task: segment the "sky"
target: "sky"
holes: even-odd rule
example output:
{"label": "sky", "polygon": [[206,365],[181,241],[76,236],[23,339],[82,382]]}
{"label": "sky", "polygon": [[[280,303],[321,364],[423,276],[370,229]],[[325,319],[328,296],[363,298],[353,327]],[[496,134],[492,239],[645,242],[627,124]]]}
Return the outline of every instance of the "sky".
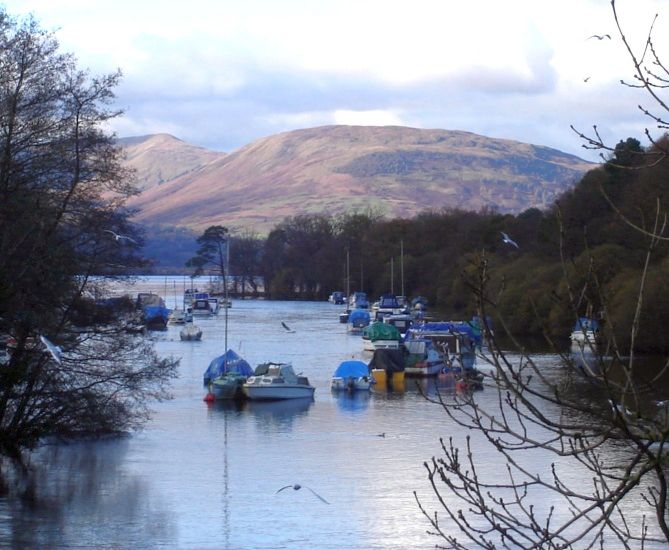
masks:
{"label": "sky", "polygon": [[[166,132],[190,143],[219,151],[231,152],[258,138],[295,129],[334,124],[367,125],[394,125],[464,131],[551,147],[591,160],[598,160],[598,152],[588,151],[569,125],[587,133],[595,124],[608,144],[636,136],[642,143],[646,126],[654,137],[660,134],[637,106],[656,107],[643,91],[622,86],[620,79],[632,81],[633,67],[618,35],[609,0],[189,0],[15,0],[3,3],[10,15],[23,16],[32,13],[44,28],[55,32],[63,51],[71,52],[94,76],[121,70],[124,78],[116,90],[117,104],[125,113],[111,127],[120,138]],[[659,53],[669,54],[669,0],[615,0],[620,20],[631,46],[640,53],[655,14],[660,13],[653,32]],[[611,39],[588,38],[595,34],[611,34]]]}

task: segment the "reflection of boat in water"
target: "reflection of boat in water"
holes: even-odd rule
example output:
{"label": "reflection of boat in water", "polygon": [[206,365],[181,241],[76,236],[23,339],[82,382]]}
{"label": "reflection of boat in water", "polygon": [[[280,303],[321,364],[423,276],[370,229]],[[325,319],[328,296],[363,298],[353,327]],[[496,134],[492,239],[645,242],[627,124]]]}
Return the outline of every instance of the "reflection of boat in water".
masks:
{"label": "reflection of boat in water", "polygon": [[314,401],[312,397],[303,397],[299,398],[274,400],[265,400],[247,401],[244,408],[249,411],[255,414],[276,417],[286,417],[295,415],[299,415],[308,411]]}
{"label": "reflection of boat in water", "polygon": [[602,358],[598,353],[593,344],[585,341],[572,341],[570,351],[570,356],[574,366],[583,373],[589,376],[600,376],[602,373]]}
{"label": "reflection of boat in water", "polygon": [[180,339],[183,341],[200,341],[202,336],[202,330],[196,325],[191,322],[185,325],[180,332]]}
{"label": "reflection of boat in water", "polygon": [[367,391],[363,392],[338,392],[334,394],[334,398],[337,405],[342,411],[357,413],[367,409],[369,405],[371,393]]}

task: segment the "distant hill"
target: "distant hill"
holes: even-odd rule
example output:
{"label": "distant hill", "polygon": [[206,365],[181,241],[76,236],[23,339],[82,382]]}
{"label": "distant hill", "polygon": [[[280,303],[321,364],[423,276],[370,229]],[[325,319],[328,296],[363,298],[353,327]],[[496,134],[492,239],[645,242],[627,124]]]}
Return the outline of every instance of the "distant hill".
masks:
{"label": "distant hill", "polygon": [[410,217],[422,211],[447,207],[477,210],[491,206],[502,212],[516,213],[531,207],[547,208],[564,190],[572,187],[594,164],[551,148],[508,140],[490,138],[462,131],[428,130],[400,127],[328,126],[287,132],[259,139],[228,155],[196,147],[166,135],[122,139],[129,165],[137,169],[143,193],[130,202],[139,210],[137,221],[148,224],[186,227],[198,231],[213,224],[252,229],[264,234],[287,216],[305,213],[341,213],[372,208],[392,217]]}
{"label": "distant hill", "polygon": [[136,170],[137,186],[142,190],[146,190],[198,170],[211,162],[225,157],[227,153],[219,153],[189,144],[168,134],[157,134],[145,136],[122,138],[117,141],[124,149],[126,165]]}

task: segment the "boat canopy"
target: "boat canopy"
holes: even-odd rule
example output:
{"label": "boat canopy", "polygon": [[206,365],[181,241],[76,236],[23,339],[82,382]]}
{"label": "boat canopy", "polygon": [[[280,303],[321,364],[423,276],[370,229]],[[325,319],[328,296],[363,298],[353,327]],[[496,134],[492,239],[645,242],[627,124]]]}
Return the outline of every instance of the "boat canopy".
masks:
{"label": "boat canopy", "polygon": [[379,309],[397,309],[401,308],[396,296],[392,294],[385,294],[380,297],[379,302]]}
{"label": "boat canopy", "polygon": [[368,376],[369,374],[368,366],[364,362],[357,360],[348,360],[341,363],[335,371],[333,377],[347,378],[352,377],[357,377]]}
{"label": "boat canopy", "polygon": [[356,309],[349,312],[348,323],[357,326],[365,326],[369,324],[370,320],[370,315],[368,311],[363,309]]}
{"label": "boat canopy", "polygon": [[212,360],[204,375],[204,384],[206,385],[212,380],[227,373],[233,373],[240,374],[244,376],[252,376],[254,373],[250,365],[235,352],[230,349],[222,355]]}
{"label": "boat canopy", "polygon": [[469,336],[477,346],[481,345],[482,336],[480,330],[472,326],[469,322],[459,321],[450,321],[446,322],[430,322],[416,325],[411,327],[406,336],[407,340],[418,338],[422,338],[435,333],[463,334]]}
{"label": "boat canopy", "polygon": [[376,349],[368,366],[368,370],[377,369],[385,370],[386,373],[403,372],[405,368],[405,354],[403,349]]}
{"label": "boat canopy", "polygon": [[371,324],[363,329],[363,338],[367,338],[372,341],[383,340],[394,340],[401,341],[402,337],[398,328],[391,324],[385,323],[381,321],[378,321]]}
{"label": "boat canopy", "polygon": [[573,329],[574,332],[578,332],[589,331],[597,332],[599,329],[599,324],[597,320],[587,317],[580,317],[576,322]]}

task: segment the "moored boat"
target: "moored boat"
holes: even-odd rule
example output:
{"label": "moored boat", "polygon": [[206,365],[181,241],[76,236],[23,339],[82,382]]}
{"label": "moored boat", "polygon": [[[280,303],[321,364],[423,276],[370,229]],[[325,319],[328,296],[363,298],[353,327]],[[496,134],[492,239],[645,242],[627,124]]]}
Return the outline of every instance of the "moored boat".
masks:
{"label": "moored boat", "polygon": [[581,317],[577,319],[570,336],[571,342],[579,343],[596,344],[599,336],[599,324],[597,320],[587,317]]}
{"label": "moored boat", "polygon": [[335,371],[331,380],[331,389],[334,391],[347,391],[351,392],[359,390],[363,391],[367,391],[371,388],[372,381],[367,364],[361,361],[355,360],[348,360],[342,362]]}
{"label": "moored boat", "polygon": [[287,363],[270,363],[260,364],[256,369],[253,376],[249,377],[243,387],[244,394],[251,400],[274,400],[313,397],[315,388],[309,384],[308,378],[295,373],[291,364]]}
{"label": "moored boat", "polygon": [[401,344],[401,335],[398,329],[393,325],[377,321],[362,329],[363,349],[367,351],[373,351],[377,349],[399,349]]}
{"label": "moored boat", "polygon": [[347,331],[353,334],[360,334],[364,328],[370,324],[370,315],[368,311],[363,309],[357,309],[352,311],[348,314],[347,325]]}
{"label": "moored boat", "polygon": [[141,312],[143,324],[149,329],[158,330],[165,330],[169,319],[170,311],[165,305],[164,301],[159,295],[151,293],[139,293],[137,297],[136,305]]}
{"label": "moored boat", "polygon": [[209,393],[208,394],[209,399],[218,400],[239,400],[244,398],[243,385],[254,372],[250,365],[236,353],[232,350],[227,350],[226,353],[218,357],[211,362],[205,374],[205,380],[209,379],[208,386]]}

